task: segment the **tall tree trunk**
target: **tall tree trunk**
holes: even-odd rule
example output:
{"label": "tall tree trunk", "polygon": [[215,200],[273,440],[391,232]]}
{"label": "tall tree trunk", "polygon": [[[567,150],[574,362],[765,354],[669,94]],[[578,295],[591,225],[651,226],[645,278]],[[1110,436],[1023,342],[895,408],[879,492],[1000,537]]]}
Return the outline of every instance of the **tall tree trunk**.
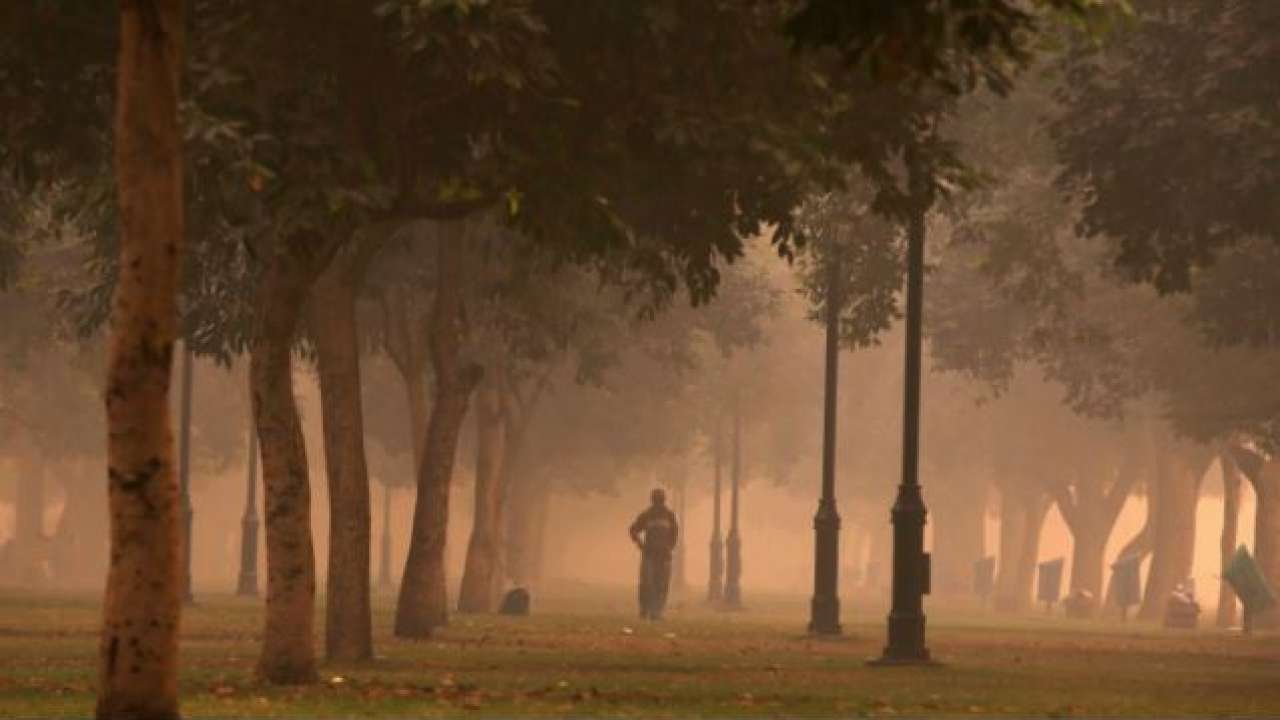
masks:
{"label": "tall tree trunk", "polygon": [[997,610],[1004,612],[1016,612],[1024,610],[1029,606],[1038,557],[1041,530],[1050,504],[1044,495],[1025,488],[1012,488],[1002,487],[999,560],[994,605]]}
{"label": "tall tree trunk", "polygon": [[177,322],[176,295],[185,243],[182,132],[178,112],[184,52],[184,9],[182,0],[131,0],[121,3],[115,126],[115,165],[120,224],[118,277],[111,310],[106,394],[108,491],[111,521],[110,560],[104,598],[96,713],[99,718],[177,718],[178,641],[181,610],[181,560],[184,541],[179,526],[178,492],[169,405],[170,374]]}
{"label": "tall tree trunk", "polygon": [[251,345],[250,376],[254,415],[260,447],[264,496],[264,519],[267,562],[267,591],[264,634],[258,672],[268,682],[284,684],[311,682],[315,676],[313,633],[315,590],[314,554],[310,521],[310,484],[305,442],[293,390],[292,349],[307,290],[325,260],[308,252],[324,250],[321,239],[306,233],[289,239],[273,254],[261,279],[257,301],[258,315]]}
{"label": "tall tree trunk", "polygon": [[1068,613],[1075,617],[1091,617],[1103,599],[1105,549],[1120,513],[1137,480],[1139,469],[1136,455],[1130,452],[1119,468],[1112,468],[1103,463],[1078,470],[1073,483],[1052,485],[1050,491],[1072,535],[1072,568],[1070,580],[1070,601],[1067,606]]}
{"label": "tall tree trunk", "polygon": [[1021,600],[1023,609],[1033,596],[1034,579],[1036,575],[1042,531],[1051,503],[1047,497],[1042,494],[1038,494],[1026,500],[1026,519],[1020,544],[1021,553],[1018,559],[1017,576],[1017,595]]}
{"label": "tall tree trunk", "polygon": [[420,313],[414,301],[416,288],[395,287],[386,291],[381,298],[384,321],[384,333],[386,350],[401,376],[404,386],[409,417],[414,475],[419,472],[423,462],[429,416],[427,406],[427,370],[429,336],[427,332],[428,317]]}
{"label": "tall tree trunk", "polygon": [[1138,614],[1139,619],[1153,621],[1163,618],[1167,601],[1175,587],[1190,576],[1194,554],[1196,527],[1196,510],[1203,467],[1189,458],[1189,454],[1169,446],[1157,451],[1155,480],[1157,487],[1153,504],[1152,558],[1142,604]]}
{"label": "tall tree trunk", "polygon": [[[1234,462],[1226,452],[1219,456],[1223,479],[1223,501],[1224,505],[1223,526],[1220,543],[1221,570],[1225,571],[1232,559],[1236,550],[1238,537],[1239,508],[1241,490],[1241,480],[1239,471]],[[1218,604],[1216,622],[1218,628],[1228,628],[1233,626],[1237,619],[1237,598],[1229,583],[1223,578],[1219,584]]]}
{"label": "tall tree trunk", "polygon": [[502,495],[501,479],[504,473],[505,439],[501,392],[498,379],[499,372],[492,368],[481,385],[476,399],[477,455],[476,459],[474,517],[460,590],[458,609],[463,613],[483,613],[492,611],[494,606],[495,577],[498,573],[497,523]]}
{"label": "tall tree trunk", "polygon": [[[17,481],[15,511],[15,530],[12,546],[13,557],[16,562],[16,579],[21,583],[30,587],[43,586],[48,579],[45,563],[48,552],[44,524],[46,460],[36,448],[29,462],[20,463]],[[68,492],[68,506],[71,501]]]}
{"label": "tall tree trunk", "polygon": [[[1257,503],[1256,508],[1254,549],[1257,562],[1263,575],[1270,583],[1273,588],[1280,588],[1280,460],[1273,458],[1262,466],[1254,485]],[[1275,628],[1280,626],[1280,612],[1273,608],[1262,615],[1254,618],[1253,623],[1255,628]]]}
{"label": "tall tree trunk", "polygon": [[986,505],[983,492],[967,486],[970,493],[967,497],[962,498],[953,493],[951,497],[942,499],[939,506],[947,508],[946,512],[934,513],[933,553],[935,560],[934,593],[956,596],[968,596],[972,587],[973,565],[985,555],[985,521]]}
{"label": "tall tree trunk", "polygon": [[[686,576],[687,544],[687,535],[684,531],[678,535],[673,562],[671,587],[673,596],[683,602],[687,596],[688,585]],[[678,470],[679,476],[674,486],[676,496],[675,501],[675,506],[678,518],[678,522],[682,527],[686,520],[687,498],[687,478],[682,467]]]}
{"label": "tall tree trunk", "polygon": [[483,374],[479,366],[464,364],[461,355],[465,329],[464,294],[465,249],[458,240],[440,239],[437,245],[437,285],[431,320],[431,356],[436,379],[434,403],[431,410],[423,461],[416,480],[418,486],[410,545],[396,610],[395,633],[398,637],[415,638],[428,637],[433,629],[447,622],[447,593],[445,566],[449,495],[459,433],[468,408],[470,397]]}
{"label": "tall tree trunk", "polygon": [[64,504],[50,548],[50,560],[54,577],[59,586],[65,588],[82,588],[89,587],[100,590],[106,566],[108,533],[102,508],[106,506],[106,488],[98,484],[99,472],[95,462],[91,476],[86,472],[89,463],[75,460],[69,475],[64,477]]}
{"label": "tall tree trunk", "polygon": [[1079,615],[1088,615],[1094,612],[1102,597],[1104,578],[1105,549],[1113,527],[1102,518],[1098,517],[1099,512],[1095,509],[1085,513],[1086,517],[1078,527],[1073,527],[1072,568],[1069,585],[1071,594],[1086,593],[1093,599],[1093,604],[1087,608],[1082,607],[1072,611]]}
{"label": "tall tree trunk", "polygon": [[543,546],[548,515],[550,494],[550,482],[544,474],[526,472],[521,474],[518,480],[512,483],[505,520],[504,571],[509,582],[514,586],[527,588],[534,585],[544,577],[543,556]]}
{"label": "tall tree trunk", "polygon": [[356,293],[365,266],[358,247],[352,247],[335,259],[320,277],[312,292],[310,322],[316,345],[330,509],[330,531],[326,591],[326,658],[332,661],[360,662],[373,658],[370,595],[371,513],[360,387],[359,341],[357,336]]}

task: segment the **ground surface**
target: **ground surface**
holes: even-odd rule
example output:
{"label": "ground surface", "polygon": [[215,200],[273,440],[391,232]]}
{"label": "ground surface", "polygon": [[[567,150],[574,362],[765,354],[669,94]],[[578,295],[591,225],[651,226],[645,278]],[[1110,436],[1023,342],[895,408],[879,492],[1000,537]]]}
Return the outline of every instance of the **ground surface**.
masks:
{"label": "ground surface", "polygon": [[[182,690],[186,717],[287,716],[301,717],[542,715],[676,717],[955,715],[1058,716],[1280,716],[1280,643],[1275,635],[1243,638],[1214,631],[1168,633],[1132,625],[1075,622],[1038,616],[1005,620],[981,612],[931,614],[930,643],[944,667],[875,669],[864,664],[882,648],[883,628],[880,611],[849,611],[863,622],[850,623],[842,640],[817,642],[803,636],[804,605],[801,600],[756,601],[750,611],[728,614],[698,608],[673,611],[669,620],[655,625],[634,620],[624,594],[597,592],[586,597],[536,600],[538,615],[524,620],[456,616],[449,627],[427,642],[404,642],[390,639],[390,597],[379,598],[376,621],[377,661],[364,667],[323,667],[318,684],[299,688],[265,688],[252,679],[261,623],[256,602],[208,594],[185,615]],[[92,711],[98,617],[94,598],[19,594],[0,591],[0,717],[88,716]]]}

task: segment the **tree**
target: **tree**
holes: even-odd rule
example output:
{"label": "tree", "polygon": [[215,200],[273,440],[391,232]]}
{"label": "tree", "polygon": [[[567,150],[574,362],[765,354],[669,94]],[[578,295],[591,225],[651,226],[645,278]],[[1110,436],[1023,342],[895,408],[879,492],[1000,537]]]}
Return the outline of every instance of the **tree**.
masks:
{"label": "tree", "polygon": [[184,9],[181,0],[140,1],[121,4],[116,125],[116,166],[120,220],[120,276],[113,302],[106,391],[109,495],[112,518],[111,558],[104,601],[97,717],[177,718],[178,632],[181,612],[180,561],[184,540],[180,532],[168,398],[173,343],[177,328],[176,296],[184,244],[182,134],[178,113],[183,55]]}

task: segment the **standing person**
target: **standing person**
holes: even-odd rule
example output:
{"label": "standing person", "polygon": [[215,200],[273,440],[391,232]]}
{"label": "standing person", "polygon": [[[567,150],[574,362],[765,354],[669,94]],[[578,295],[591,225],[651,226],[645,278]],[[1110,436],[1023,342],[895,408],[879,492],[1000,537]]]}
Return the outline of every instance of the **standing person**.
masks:
{"label": "standing person", "polygon": [[642,552],[639,586],[640,617],[655,620],[661,619],[667,597],[672,567],[672,554],[678,540],[678,525],[676,516],[666,505],[665,493],[661,488],[651,491],[651,506],[640,514],[632,524],[629,531],[632,540]]}

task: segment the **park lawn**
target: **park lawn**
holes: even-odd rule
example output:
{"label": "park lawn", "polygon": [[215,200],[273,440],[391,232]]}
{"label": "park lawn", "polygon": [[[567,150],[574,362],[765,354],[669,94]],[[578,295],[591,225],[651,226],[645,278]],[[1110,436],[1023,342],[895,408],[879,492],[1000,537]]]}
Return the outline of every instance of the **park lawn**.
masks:
{"label": "park lawn", "polygon": [[[1056,716],[1280,716],[1280,646],[1275,635],[1244,638],[1214,631],[1168,633],[1139,625],[1098,624],[1030,616],[1008,621],[977,613],[931,615],[930,644],[945,665],[925,668],[870,668],[864,662],[878,653],[883,641],[882,611],[852,610],[864,621],[848,625],[842,640],[813,640],[803,635],[803,601],[761,601],[744,613],[719,613],[700,608],[673,611],[665,623],[643,623],[631,617],[625,593],[548,601],[534,617],[523,619],[456,615],[450,626],[428,641],[406,642],[390,638],[391,597],[381,596],[376,603],[376,661],[363,667],[323,666],[317,685],[292,688],[267,688],[252,679],[261,625],[256,601],[207,595],[184,616],[182,706],[186,717],[292,716],[297,717],[360,717],[552,715],[670,717],[957,715]],[[41,596],[0,592],[0,717],[84,717],[92,712],[98,616],[94,597]]]}

